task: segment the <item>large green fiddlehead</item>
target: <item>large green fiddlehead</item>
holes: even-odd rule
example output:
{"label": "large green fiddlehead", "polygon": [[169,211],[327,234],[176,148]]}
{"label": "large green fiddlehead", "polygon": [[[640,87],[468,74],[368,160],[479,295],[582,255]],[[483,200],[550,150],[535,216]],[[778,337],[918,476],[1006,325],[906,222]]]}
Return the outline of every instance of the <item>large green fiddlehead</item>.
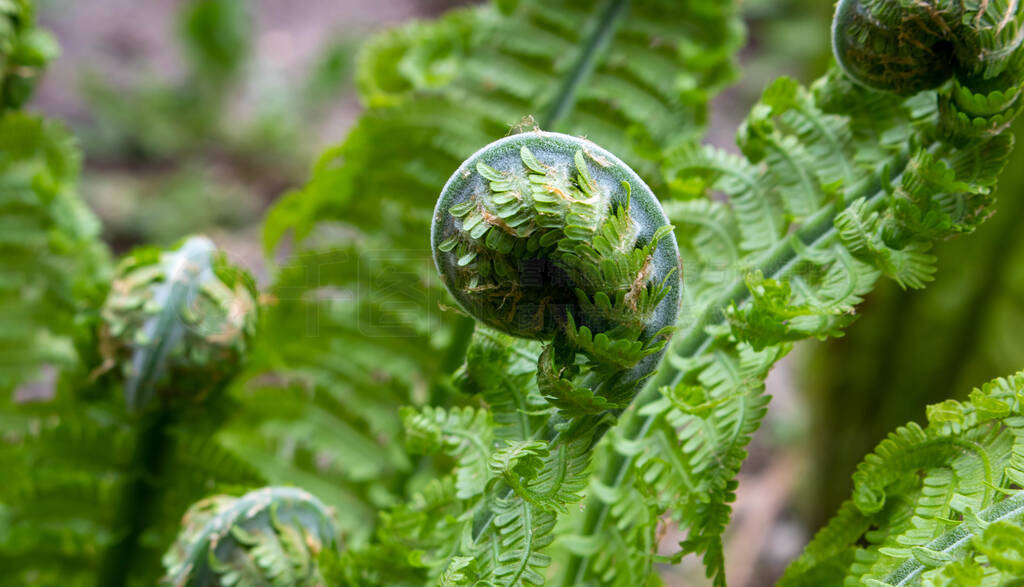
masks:
{"label": "large green fiddlehead", "polygon": [[[628,393],[653,370],[678,312],[681,284],[674,236],[655,196],[641,179],[615,156],[589,141],[561,134],[532,131],[497,141],[474,154],[457,170],[443,190],[435,211],[431,241],[437,266],[449,291],[472,316],[492,328],[520,337],[555,340],[556,345],[545,356],[545,375],[554,375],[573,365],[572,353],[581,353],[607,377],[629,370],[625,391],[602,390],[611,407],[624,407],[632,397]],[[558,388],[556,381],[544,381]]]}

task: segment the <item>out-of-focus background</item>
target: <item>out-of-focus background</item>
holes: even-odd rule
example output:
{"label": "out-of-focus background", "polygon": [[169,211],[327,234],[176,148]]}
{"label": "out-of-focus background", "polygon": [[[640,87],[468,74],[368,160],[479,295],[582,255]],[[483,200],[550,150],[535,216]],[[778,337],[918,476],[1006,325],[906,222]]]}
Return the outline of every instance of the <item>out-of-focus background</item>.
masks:
{"label": "out-of-focus background", "polygon": [[[264,212],[285,190],[302,185],[318,151],[341,140],[361,107],[353,90],[353,64],[360,41],[376,30],[417,18],[430,18],[459,3],[448,0],[259,0],[207,3],[174,0],[49,0],[42,3],[40,21],[57,35],[64,52],[48,73],[31,106],[69,122],[86,152],[81,194],[102,219],[105,238],[118,253],[142,243],[168,245],[188,233],[204,232],[260,278],[265,275],[259,224]],[[842,340],[804,344],[776,369],[768,383],[773,402],[741,474],[739,496],[728,542],[729,583],[738,586],[770,585],[849,491],[852,468],[889,430],[911,419],[923,419],[925,404],[963,395],[973,386],[1019,368],[1024,357],[1019,333],[1024,327],[1024,240],[1016,224],[1024,211],[1024,198],[1011,197],[1024,188],[1024,154],[1017,154],[1004,177],[998,214],[972,237],[941,244],[939,280],[923,292],[906,292],[887,282],[863,305],[864,316]],[[743,4],[749,30],[743,55],[744,79],[714,102],[709,141],[730,149],[736,128],[768,80],[787,73],[807,83],[827,68],[830,3],[819,0],[749,0]],[[697,561],[664,571],[667,584],[703,584]],[[663,539],[668,552],[679,537],[670,533]]]}

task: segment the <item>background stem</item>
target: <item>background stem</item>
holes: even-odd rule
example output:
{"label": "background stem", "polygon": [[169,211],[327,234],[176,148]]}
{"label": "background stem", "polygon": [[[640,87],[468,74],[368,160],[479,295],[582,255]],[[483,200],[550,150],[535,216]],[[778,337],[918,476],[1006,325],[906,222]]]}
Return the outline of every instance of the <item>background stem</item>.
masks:
{"label": "background stem", "polygon": [[137,445],[127,480],[122,493],[116,528],[123,529],[123,534],[111,544],[104,556],[97,587],[119,587],[126,586],[139,557],[139,540],[142,534],[150,525],[161,488],[163,469],[169,447],[168,432],[171,416],[168,410],[162,409],[154,413],[143,416],[138,423]]}

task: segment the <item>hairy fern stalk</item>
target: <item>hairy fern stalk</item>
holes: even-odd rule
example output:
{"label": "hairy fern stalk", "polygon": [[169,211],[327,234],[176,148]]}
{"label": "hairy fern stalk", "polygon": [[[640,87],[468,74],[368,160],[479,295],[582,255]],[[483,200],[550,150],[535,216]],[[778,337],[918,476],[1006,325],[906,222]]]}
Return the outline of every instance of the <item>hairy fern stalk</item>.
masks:
{"label": "hairy fern stalk", "polygon": [[[264,231],[269,253],[290,233],[297,253],[279,270],[265,309],[249,278],[226,262],[204,237],[191,237],[167,249],[142,249],[107,267],[91,218],[74,197],[75,149],[53,124],[16,111],[47,53],[24,0],[0,3],[0,57],[20,79],[2,79],[0,205],[37,219],[32,233],[4,245],[20,263],[37,255],[48,272],[12,271],[14,285],[39,294],[31,313],[0,288],[3,316],[17,326],[0,344],[47,350],[0,369],[0,388],[13,389],[47,366],[61,371],[54,397],[0,403],[5,429],[0,464],[31,472],[0,491],[0,562],[15,584],[146,584],[158,578],[161,551],[166,585],[657,584],[656,566],[700,554],[714,583],[725,585],[722,541],[747,443],[767,410],[765,375],[797,340],[838,336],[854,320],[860,299],[885,275],[906,289],[926,286],[935,271],[932,242],[972,230],[992,212],[991,190],[1013,144],[1005,129],[1020,112],[1024,63],[1022,9],[1011,1],[841,0],[832,33],[838,66],[808,87],[786,78],[770,84],[738,132],[739,156],[700,145],[708,100],[733,77],[742,31],[734,5],[713,0],[500,0],[387,32],[368,42],[357,78],[367,110],[344,142],[322,155],[307,186],[285,196],[269,214]],[[787,572],[792,584],[997,584],[1020,579],[1022,461],[1018,450],[1024,379],[1019,375],[929,409],[930,426],[900,428],[858,469],[853,497]],[[659,543],[660,528],[670,520],[687,533],[677,548]]]}

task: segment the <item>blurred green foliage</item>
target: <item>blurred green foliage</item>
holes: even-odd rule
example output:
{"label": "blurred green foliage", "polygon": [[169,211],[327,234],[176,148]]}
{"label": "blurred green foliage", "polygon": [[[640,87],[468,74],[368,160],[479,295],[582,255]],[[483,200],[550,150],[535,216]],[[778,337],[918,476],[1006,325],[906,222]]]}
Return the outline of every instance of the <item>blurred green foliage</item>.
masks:
{"label": "blurred green foliage", "polygon": [[19,108],[29,97],[44,66],[58,55],[60,51],[56,41],[50,33],[34,26],[34,6],[27,0],[0,0],[0,112],[10,108]]}
{"label": "blurred green foliage", "polygon": [[141,243],[168,244],[187,232],[217,228],[233,229],[256,223],[263,208],[287,186],[301,182],[307,162],[317,151],[316,131],[331,114],[331,108],[350,87],[356,43],[355,37],[345,36],[327,41],[306,71],[276,75],[252,60],[257,38],[252,8],[248,2],[233,0],[191,0],[181,5],[175,37],[184,58],[184,73],[177,79],[162,79],[143,74],[126,85],[102,70],[86,69],[80,84],[90,117],[76,126],[91,164],[84,170],[83,197],[101,212],[108,238],[119,247]]}
{"label": "blurred green foliage", "polygon": [[194,0],[184,6],[180,19],[181,36],[194,71],[199,80],[217,85],[223,85],[238,73],[249,53],[252,34],[252,24],[248,12],[247,3],[236,0]]}

